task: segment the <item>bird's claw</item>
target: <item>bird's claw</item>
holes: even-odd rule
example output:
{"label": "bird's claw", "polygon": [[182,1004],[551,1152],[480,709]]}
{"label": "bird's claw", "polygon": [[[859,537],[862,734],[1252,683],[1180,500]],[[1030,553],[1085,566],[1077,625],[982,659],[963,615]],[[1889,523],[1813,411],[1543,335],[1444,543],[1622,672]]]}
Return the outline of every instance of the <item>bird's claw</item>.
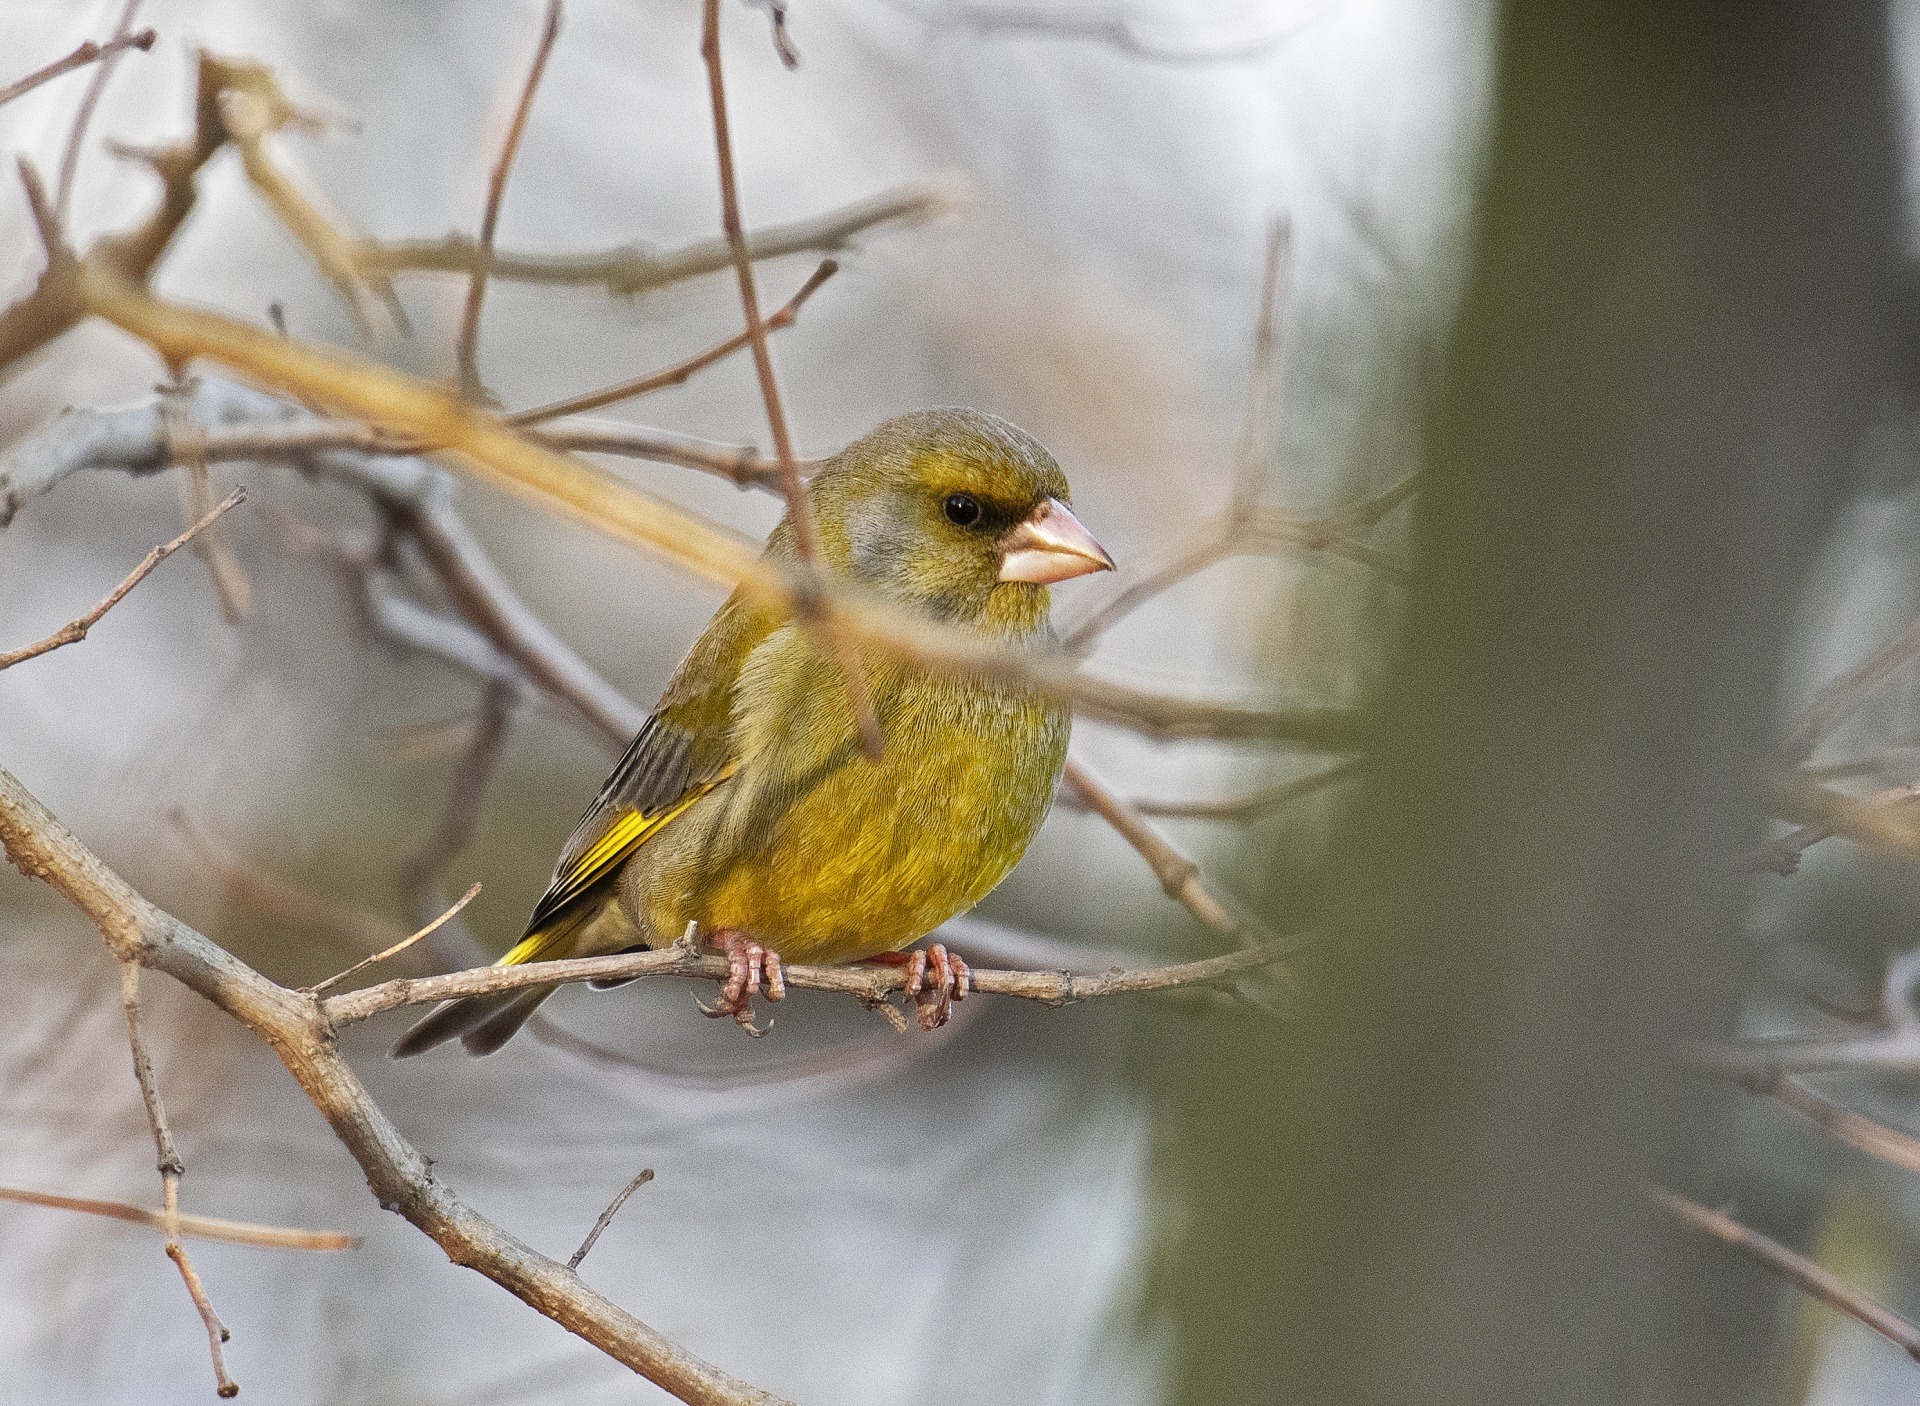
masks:
{"label": "bird's claw", "polygon": [[729,959],[729,976],[714,1006],[697,1002],[702,1013],[712,1018],[729,1016],[751,1036],[758,1038],[770,1033],[772,1022],[763,1027],[754,1024],[751,1002],[754,994],[763,990],[769,1002],[778,1002],[785,998],[786,991],[781,960],[778,953],[738,931],[722,929],[713,933],[713,942]]}
{"label": "bird's claw", "polygon": [[904,967],[906,972],[905,992],[916,1003],[918,1023],[923,1031],[930,1031],[948,1023],[952,1004],[964,998],[970,989],[970,969],[962,957],[947,950],[943,944],[935,943],[908,953],[884,953],[867,960],[877,964]]}

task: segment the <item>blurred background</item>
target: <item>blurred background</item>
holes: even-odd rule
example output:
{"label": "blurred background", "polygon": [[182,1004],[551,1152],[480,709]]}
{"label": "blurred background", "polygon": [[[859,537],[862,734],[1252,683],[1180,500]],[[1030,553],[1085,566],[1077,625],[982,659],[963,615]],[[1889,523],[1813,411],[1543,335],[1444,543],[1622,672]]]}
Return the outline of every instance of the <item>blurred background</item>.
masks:
{"label": "blurred background", "polygon": [[[1420,495],[1366,537],[1412,577],[1313,552],[1231,560],[1147,603],[1102,640],[1092,667],[1146,686],[1235,700],[1367,708],[1364,772],[1241,824],[1155,822],[1275,928],[1306,934],[1278,1012],[1227,1002],[1019,1009],[983,997],[934,1038],[802,994],[762,1043],[698,1018],[684,982],[559,996],[552,1034],[475,1063],[452,1051],[387,1063],[400,1016],[353,1030],[346,1046],[378,1101],[473,1205],[546,1253],[565,1256],[639,1167],[657,1171],[585,1262],[590,1283],[723,1369],[796,1402],[1875,1401],[1912,1393],[1912,1360],[1729,1250],[1664,1226],[1638,1195],[1648,1178],[1741,1217],[1912,1313],[1920,1186],[1686,1062],[1702,1043],[1845,1027],[1809,1003],[1870,1008],[1920,901],[1900,836],[1809,843],[1797,873],[1753,872],[1770,823],[1761,783],[1814,691],[1901,634],[1919,606],[1907,149],[1920,24],[1912,6],[1257,2],[977,5],[941,0],[803,0],[789,16],[801,68],[781,68],[763,12],[729,4],[722,22],[747,223],[802,220],[912,180],[937,179],[945,212],[865,230],[774,351],[802,453],[825,454],[900,410],[961,402],[1010,417],[1051,446],[1121,574],[1056,590],[1055,620],[1079,621],[1227,508],[1247,411],[1268,231],[1286,221],[1275,409],[1243,456],[1262,505],[1322,514],[1422,474]],[[255,597],[230,626],[200,562],[170,561],[81,644],[0,674],[0,760],[140,889],[282,982],[318,980],[415,923],[396,868],[433,833],[480,714],[474,677],[370,632],[339,566],[311,543],[369,538],[364,497],[276,464],[215,464],[214,487],[249,487],[226,532]],[[340,1256],[196,1246],[246,1399],[273,1402],[587,1402],[665,1398],[388,1217],[273,1056],[220,1014],[150,976],[149,1018],[194,1212],[364,1235]],[[275,146],[354,231],[386,240],[471,232],[541,24],[539,5],[149,2],[157,43],[121,62],[90,129],[70,207],[76,244],[144,215],[155,182],[103,145],[164,143],[188,129],[195,49],[264,61],[329,128]],[[500,211],[500,248],[550,254],[712,238],[720,216],[695,4],[573,0]],[[151,1204],[155,1178],[109,959],[93,931],[41,885],[0,882],[0,1184]],[[150,1232],[37,1207],[1,1206],[0,1357],[20,1401],[200,1401],[211,1391],[200,1325]],[[659,563],[462,482],[459,512],[532,611],[643,709],[720,598]],[[445,379],[465,282],[402,279],[410,334],[355,320],[226,153],[210,164],[156,289]],[[999,965],[1082,966],[1219,951],[1103,822],[1061,805],[1017,872],[949,939]],[[731,279],[713,275],[635,297],[498,281],[487,297],[479,372],[506,407],[536,405],[691,355],[739,325]],[[473,836],[442,877],[487,954],[506,948],[613,755],[599,737],[531,694],[512,712]],[[169,476],[73,475],[0,530],[0,649],[40,637],[93,604],[181,515]],[[66,408],[147,403],[165,368],[121,333],[83,325],[0,382],[0,472]],[[1074,750],[1126,797],[1227,801],[1315,772],[1326,759],[1244,744],[1158,743],[1083,721]],[[1794,773],[1869,798],[1912,781],[1912,682],[1896,673]],[[739,358],[599,418],[765,447],[751,365]],[[0,16],[6,79],[110,32],[119,5],[18,2]],[[639,486],[758,537],[775,501],[673,465],[606,459]],[[53,170],[88,79],[83,71],[0,108],[3,145]],[[1895,1126],[1920,1126],[1906,1069],[1821,1086]],[[0,281],[25,293],[41,256],[19,191],[0,196]],[[799,287],[816,254],[761,264],[767,306]],[[272,879],[280,914],[234,876]]]}

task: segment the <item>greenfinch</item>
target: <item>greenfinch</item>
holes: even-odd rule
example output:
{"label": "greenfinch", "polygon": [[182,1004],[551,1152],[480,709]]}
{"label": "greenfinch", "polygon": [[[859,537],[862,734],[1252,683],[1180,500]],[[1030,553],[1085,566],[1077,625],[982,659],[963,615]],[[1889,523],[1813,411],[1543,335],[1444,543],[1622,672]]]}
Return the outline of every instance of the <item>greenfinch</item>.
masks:
{"label": "greenfinch", "polygon": [[[713,617],[570,838],[521,938],[499,965],[656,948],[680,939],[690,924],[729,959],[729,978],[714,1009],[753,1031],[751,997],[764,986],[769,1001],[784,996],[780,959],[831,964],[873,959],[903,965],[925,1029],[941,1022],[968,985],[965,964],[938,944],[907,956],[899,951],[980,901],[1015,866],[1049,810],[1066,758],[1071,716],[1062,703],[1016,684],[926,673],[874,650],[860,652],[885,744],[880,761],[867,759],[842,672],[791,618],[737,591]],[[1013,651],[1051,651],[1050,583],[1113,567],[1112,560],[1069,510],[1070,486],[1051,454],[1010,422],[969,409],[927,409],[890,420],[825,463],[806,488],[825,569],[911,613],[971,630]],[[547,984],[444,1003],[396,1044],[394,1057],[409,1057],[457,1036],[473,1055],[499,1049],[557,987]],[[779,567],[797,563],[793,524],[784,517],[768,541],[764,558]]]}

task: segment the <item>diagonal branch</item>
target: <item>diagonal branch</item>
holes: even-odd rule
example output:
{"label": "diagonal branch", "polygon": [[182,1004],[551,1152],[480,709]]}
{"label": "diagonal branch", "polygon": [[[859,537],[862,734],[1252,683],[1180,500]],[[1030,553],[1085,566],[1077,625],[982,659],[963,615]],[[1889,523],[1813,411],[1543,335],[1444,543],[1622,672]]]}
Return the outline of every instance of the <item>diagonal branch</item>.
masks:
{"label": "diagonal branch", "polygon": [[1754,1257],[1807,1294],[1852,1317],[1902,1348],[1920,1362],[1920,1330],[1860,1289],[1843,1280],[1824,1267],[1730,1217],[1655,1185],[1645,1189],[1649,1200],[1683,1226],[1710,1235]]}
{"label": "diagonal branch", "polygon": [[364,1171],[375,1198],[429,1235],[455,1262],[475,1269],[560,1324],[693,1406],[782,1406],[778,1399],[731,1377],[682,1349],[586,1285],[576,1274],[516,1239],[467,1206],[388,1119],[341,1056],[321,1002],[280,987],[137,893],[84,846],[9,773],[0,767],[0,846],[20,872],[49,882],[95,923],[116,958],[161,970],[254,1030],[278,1056]]}
{"label": "diagonal branch", "polygon": [[12,101],[40,86],[67,73],[128,48],[149,51],[158,38],[155,30],[148,28],[137,33],[118,35],[103,45],[93,40],[85,41],[69,54],[9,84],[0,87],[0,106]]}
{"label": "diagonal branch", "polygon": [[38,642],[12,651],[0,653],[0,670],[85,639],[90,629],[129,593],[159,564],[226,512],[244,500],[246,488],[241,486],[178,536],[166,544],[155,547],[113,591],[88,613]]}
{"label": "diagonal branch", "polygon": [[558,35],[562,16],[562,0],[549,0],[543,31],[500,154],[491,173],[478,242],[478,254],[471,272],[457,347],[458,384],[464,398],[474,401],[482,400],[482,388],[476,364],[481,311],[492,256],[494,236],[505,187],[529,118],[532,103]]}

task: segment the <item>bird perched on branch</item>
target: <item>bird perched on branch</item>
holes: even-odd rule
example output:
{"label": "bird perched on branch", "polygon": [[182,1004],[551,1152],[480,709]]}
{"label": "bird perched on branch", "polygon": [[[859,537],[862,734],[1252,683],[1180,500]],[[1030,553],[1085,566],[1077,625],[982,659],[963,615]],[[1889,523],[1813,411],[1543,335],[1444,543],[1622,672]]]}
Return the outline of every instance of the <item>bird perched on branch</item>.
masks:
{"label": "bird perched on branch", "polygon": [[[885,743],[880,760],[868,760],[841,665],[817,650],[818,635],[740,590],[714,616],[569,840],[520,942],[499,961],[506,965],[652,948],[676,942],[690,925],[729,958],[730,976],[711,1015],[729,1015],[753,1034],[751,996],[784,997],[780,958],[830,964],[867,960],[903,965],[925,1029],[941,1023],[968,985],[965,964],[938,944],[906,955],[900,951],[981,900],[1015,865],[1047,813],[1065,761],[1071,719],[1065,705],[1020,685],[925,672],[872,649],[858,653]],[[825,463],[806,490],[827,572],[895,605],[1021,651],[1050,650],[1049,583],[1113,567],[1112,559],[1070,513],[1067,479],[1042,445],[1006,421],[968,409],[930,409],[890,420]],[[417,1024],[393,1049],[399,1058],[458,1037],[473,1055],[501,1047],[557,987],[544,985],[448,1002]],[[799,564],[790,515],[773,530],[764,559],[790,569]]]}

